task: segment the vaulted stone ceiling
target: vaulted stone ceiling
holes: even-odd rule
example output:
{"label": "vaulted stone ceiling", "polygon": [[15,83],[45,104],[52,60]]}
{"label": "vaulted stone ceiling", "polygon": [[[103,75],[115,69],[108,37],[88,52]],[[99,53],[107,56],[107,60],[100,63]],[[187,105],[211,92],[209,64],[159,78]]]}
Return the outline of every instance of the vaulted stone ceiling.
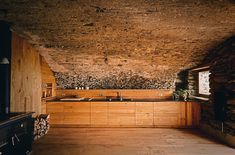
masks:
{"label": "vaulted stone ceiling", "polygon": [[13,30],[27,38],[39,51],[45,58],[56,75],[59,86],[71,87],[74,85],[86,85],[95,88],[172,88],[174,85],[176,74],[183,70],[190,68],[199,64],[208,52],[211,49],[228,38],[235,34],[235,5],[234,1],[224,0],[19,0],[0,0],[0,19],[9,21],[13,23]]}

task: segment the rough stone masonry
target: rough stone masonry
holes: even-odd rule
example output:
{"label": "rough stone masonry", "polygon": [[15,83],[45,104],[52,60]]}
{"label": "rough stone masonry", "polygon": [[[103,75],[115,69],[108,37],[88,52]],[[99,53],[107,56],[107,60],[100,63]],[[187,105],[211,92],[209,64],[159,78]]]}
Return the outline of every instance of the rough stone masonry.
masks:
{"label": "rough stone masonry", "polygon": [[227,0],[158,0],[68,0],[0,0],[0,20],[4,20],[12,22],[13,30],[27,38],[44,57],[56,75],[58,86],[69,88],[78,85],[87,85],[93,88],[174,88],[174,84],[178,73],[184,70],[198,65],[208,52],[212,48],[227,38],[235,34],[235,6],[234,1]]}

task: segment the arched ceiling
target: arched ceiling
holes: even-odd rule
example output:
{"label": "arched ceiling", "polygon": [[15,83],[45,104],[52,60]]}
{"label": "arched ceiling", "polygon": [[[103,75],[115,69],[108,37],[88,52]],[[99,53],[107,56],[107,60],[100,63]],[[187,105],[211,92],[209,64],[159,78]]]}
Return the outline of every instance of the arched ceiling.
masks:
{"label": "arched ceiling", "polygon": [[0,0],[0,19],[9,21],[13,23],[13,29],[18,33],[25,36],[39,51],[45,58],[54,72],[68,73],[71,75],[90,75],[99,78],[105,77],[123,72],[140,75],[147,78],[158,77],[173,76],[183,70],[195,66],[201,62],[210,49],[229,37],[235,34],[235,5],[234,1],[224,0],[20,0]]}

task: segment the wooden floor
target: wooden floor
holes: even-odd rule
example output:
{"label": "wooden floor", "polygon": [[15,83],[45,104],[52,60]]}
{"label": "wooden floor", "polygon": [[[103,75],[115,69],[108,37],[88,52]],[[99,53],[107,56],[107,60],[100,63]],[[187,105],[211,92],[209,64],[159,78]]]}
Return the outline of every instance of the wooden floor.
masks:
{"label": "wooden floor", "polygon": [[219,143],[212,138],[207,136],[198,130],[188,129],[173,129],[151,128],[51,128],[49,134],[38,140],[34,143],[33,147],[33,151],[32,155],[235,155],[235,149],[229,147]]}

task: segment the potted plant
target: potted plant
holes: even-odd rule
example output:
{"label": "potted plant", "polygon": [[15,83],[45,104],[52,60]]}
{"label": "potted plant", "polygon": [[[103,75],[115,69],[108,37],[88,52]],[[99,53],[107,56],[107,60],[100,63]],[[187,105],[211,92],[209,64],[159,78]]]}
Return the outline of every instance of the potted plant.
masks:
{"label": "potted plant", "polygon": [[178,89],[177,90],[173,92],[173,99],[177,101],[179,101],[181,99],[185,101],[188,99],[189,94],[188,90],[184,89],[180,89],[182,88]]}

